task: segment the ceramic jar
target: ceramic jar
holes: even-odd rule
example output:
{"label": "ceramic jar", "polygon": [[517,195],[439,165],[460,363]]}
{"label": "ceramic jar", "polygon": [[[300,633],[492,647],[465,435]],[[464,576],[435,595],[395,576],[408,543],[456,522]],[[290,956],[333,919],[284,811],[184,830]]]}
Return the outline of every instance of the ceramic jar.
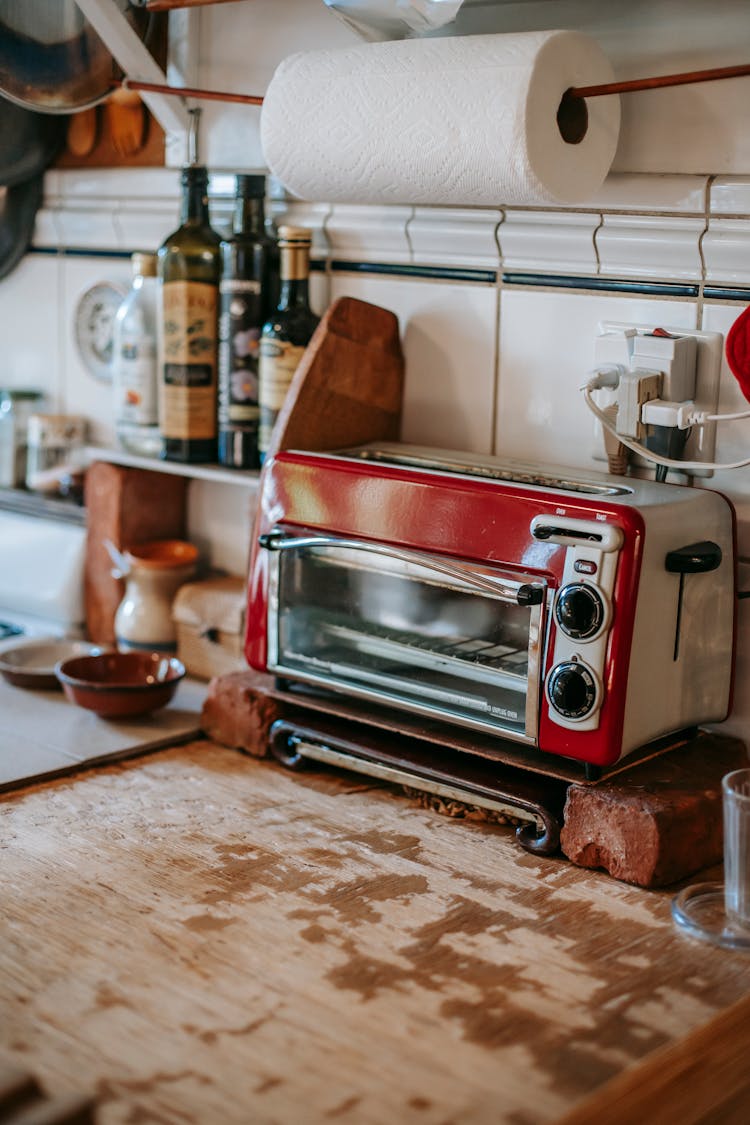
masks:
{"label": "ceramic jar", "polygon": [[120,651],[143,650],[169,652],[176,652],[176,627],[172,617],[172,606],[177,589],[194,575],[198,557],[197,548],[191,544],[177,539],[150,542],[131,547],[124,552],[124,566],[119,571],[126,581],[125,594],[116,612],[114,623],[116,644]]}
{"label": "ceramic jar", "polygon": [[26,486],[29,490],[54,493],[58,490],[61,476],[80,469],[85,460],[84,451],[88,425],[87,421],[83,416],[62,414],[34,414],[29,415],[27,429],[27,455]]}

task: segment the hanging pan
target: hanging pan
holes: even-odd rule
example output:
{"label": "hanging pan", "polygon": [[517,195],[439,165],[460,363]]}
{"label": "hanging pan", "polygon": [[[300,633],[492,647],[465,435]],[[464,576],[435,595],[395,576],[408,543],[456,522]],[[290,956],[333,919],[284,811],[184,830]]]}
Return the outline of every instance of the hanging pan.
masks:
{"label": "hanging pan", "polygon": [[[73,0],[0,0],[0,94],[25,108],[52,114],[69,114],[95,105],[105,99],[124,76],[107,48]],[[145,39],[151,18],[147,12],[125,0],[112,0],[141,38]]]}
{"label": "hanging pan", "polygon": [[0,280],[10,273],[27,249],[32,235],[36,212],[41,203],[43,191],[43,173],[62,147],[67,123],[65,119],[30,111],[0,97]]}

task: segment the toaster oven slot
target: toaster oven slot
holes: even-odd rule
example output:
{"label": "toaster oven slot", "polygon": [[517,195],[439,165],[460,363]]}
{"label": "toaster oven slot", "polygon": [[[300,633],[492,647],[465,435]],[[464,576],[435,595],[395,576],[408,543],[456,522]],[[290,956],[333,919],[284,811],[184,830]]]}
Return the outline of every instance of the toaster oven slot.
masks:
{"label": "toaster oven slot", "polygon": [[381,448],[368,446],[361,448],[341,451],[337,456],[350,457],[378,464],[407,467],[417,471],[475,477],[540,488],[547,490],[580,493],[588,495],[610,497],[630,494],[633,490],[628,486],[598,481],[556,476],[541,469],[512,462],[505,463],[494,458],[479,455],[457,459],[442,450],[433,457],[427,452],[421,453],[414,449],[410,452],[408,446]]}
{"label": "toaster oven slot", "polygon": [[263,538],[271,556],[268,635],[269,669],[292,681],[296,680],[532,743],[536,740],[542,642],[550,597],[545,583],[539,578],[368,542],[324,536],[285,536],[278,532]]}

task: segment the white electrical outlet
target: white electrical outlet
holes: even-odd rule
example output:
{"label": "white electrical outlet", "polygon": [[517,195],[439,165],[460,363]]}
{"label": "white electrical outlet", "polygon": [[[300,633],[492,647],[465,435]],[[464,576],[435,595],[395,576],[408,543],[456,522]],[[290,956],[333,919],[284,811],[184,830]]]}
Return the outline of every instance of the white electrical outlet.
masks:
{"label": "white electrical outlet", "polygon": [[[724,339],[722,333],[672,327],[666,324],[639,324],[605,321],[599,324],[599,335],[623,333],[634,330],[637,335],[647,335],[659,327],[678,337],[692,336],[696,342],[696,383],[694,400],[696,409],[713,414],[718,412],[719,391]],[[716,433],[716,422],[710,422],[698,427],[694,427],[686,443],[682,459],[686,462],[703,462],[710,465],[715,459]],[[714,474],[711,468],[696,468],[684,471],[691,476],[709,477]],[[600,441],[593,455],[595,460],[606,460],[603,445]],[[646,465],[651,464],[645,459],[634,455],[636,463]]]}

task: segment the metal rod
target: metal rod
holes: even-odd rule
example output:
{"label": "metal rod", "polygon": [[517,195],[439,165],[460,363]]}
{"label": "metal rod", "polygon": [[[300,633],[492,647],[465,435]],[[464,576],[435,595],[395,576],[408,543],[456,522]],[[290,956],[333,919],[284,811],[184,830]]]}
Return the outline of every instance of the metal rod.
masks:
{"label": "metal rod", "polygon": [[583,87],[572,87],[567,92],[569,97],[586,98],[666,87],[676,86],[750,75],[750,64],[688,72],[678,74],[608,83]]}
{"label": "metal rod", "polygon": [[[750,63],[726,67],[647,78],[622,81],[582,87],[571,87],[565,95],[569,98],[587,98],[684,85],[731,78],[750,76]],[[263,102],[263,96],[208,90],[190,87],[176,87],[124,78],[121,84],[126,89],[187,97],[206,100],[215,100],[261,106]]]}
{"label": "metal rod", "polygon": [[213,91],[189,87],[179,87],[146,82],[125,78],[120,85],[126,89],[138,91],[159,93],[184,97],[192,97],[203,100],[216,100],[255,105],[262,105],[264,97],[229,92]]}

